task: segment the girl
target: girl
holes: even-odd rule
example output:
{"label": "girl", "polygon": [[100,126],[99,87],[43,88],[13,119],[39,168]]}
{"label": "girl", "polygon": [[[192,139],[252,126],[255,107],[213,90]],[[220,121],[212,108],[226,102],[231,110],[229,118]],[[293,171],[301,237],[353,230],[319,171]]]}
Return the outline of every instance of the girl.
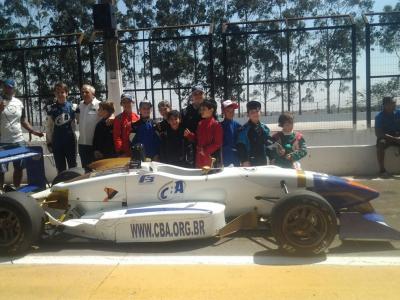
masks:
{"label": "girl", "polygon": [[223,141],[223,131],[221,126],[217,120],[216,114],[217,106],[216,102],[212,100],[205,100],[200,106],[200,111],[202,119],[199,123],[195,134],[186,129],[184,135],[188,139],[192,141],[196,141],[197,146],[196,149],[196,168],[202,168],[206,166],[212,167],[212,159],[215,158],[218,166],[219,166],[222,160],[220,151]]}

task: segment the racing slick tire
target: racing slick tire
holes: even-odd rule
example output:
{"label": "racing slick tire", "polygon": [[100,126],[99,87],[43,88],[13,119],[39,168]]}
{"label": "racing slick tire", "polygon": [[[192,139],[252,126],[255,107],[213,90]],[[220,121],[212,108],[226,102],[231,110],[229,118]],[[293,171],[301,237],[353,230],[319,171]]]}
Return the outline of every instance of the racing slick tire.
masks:
{"label": "racing slick tire", "polygon": [[321,196],[311,191],[303,190],[287,194],[276,203],[271,212],[271,229],[281,251],[287,254],[308,256],[322,253],[329,247],[338,231],[337,220],[335,212],[331,205]]}
{"label": "racing slick tire", "polygon": [[53,179],[52,184],[53,185],[57,184],[58,183],[67,181],[75,178],[85,174],[85,169],[77,167],[73,168],[71,168],[67,170],[65,170],[61,172]]}
{"label": "racing slick tire", "polygon": [[5,255],[10,255],[19,254],[27,251],[39,238],[43,227],[44,213],[43,209],[38,204],[36,200],[24,193],[18,192],[11,192],[0,195],[0,254]]}

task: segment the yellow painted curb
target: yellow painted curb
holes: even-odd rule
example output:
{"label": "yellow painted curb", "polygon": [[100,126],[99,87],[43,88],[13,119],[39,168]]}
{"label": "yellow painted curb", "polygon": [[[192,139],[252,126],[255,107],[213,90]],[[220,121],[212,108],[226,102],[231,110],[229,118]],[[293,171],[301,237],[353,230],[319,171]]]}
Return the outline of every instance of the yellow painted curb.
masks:
{"label": "yellow painted curb", "polygon": [[31,266],[23,265],[2,265],[0,269],[0,299],[203,299],[207,300],[216,299],[345,299],[400,299],[400,267],[377,267],[307,266],[124,266],[75,266],[37,265]]}

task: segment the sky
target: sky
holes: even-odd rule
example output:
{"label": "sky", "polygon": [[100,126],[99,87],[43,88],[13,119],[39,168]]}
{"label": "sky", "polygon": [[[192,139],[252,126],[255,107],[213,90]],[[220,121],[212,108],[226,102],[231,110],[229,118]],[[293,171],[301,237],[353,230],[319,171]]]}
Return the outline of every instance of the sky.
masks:
{"label": "sky", "polygon": [[376,12],[384,11],[383,10],[383,9],[385,5],[389,5],[393,6],[399,1],[395,0],[375,0],[374,9],[372,9]]}

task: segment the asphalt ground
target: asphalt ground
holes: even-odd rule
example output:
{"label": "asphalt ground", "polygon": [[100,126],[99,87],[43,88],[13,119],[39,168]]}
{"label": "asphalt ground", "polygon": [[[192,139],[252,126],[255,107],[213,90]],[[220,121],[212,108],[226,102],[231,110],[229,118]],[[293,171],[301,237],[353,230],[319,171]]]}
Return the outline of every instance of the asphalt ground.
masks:
{"label": "asphalt ground", "polygon": [[[336,239],[326,254],[307,258],[282,256],[271,237],[262,230],[240,232],[226,238],[159,243],[149,243],[117,244],[71,237],[63,234],[41,243],[39,247],[23,257],[0,258],[0,299],[176,299],[357,299],[398,299],[400,294],[400,241],[350,241],[342,242]],[[394,228],[400,230],[400,176],[388,179],[372,178],[354,178],[360,182],[379,191],[381,197],[371,202],[376,210],[385,217],[386,222]]]}

